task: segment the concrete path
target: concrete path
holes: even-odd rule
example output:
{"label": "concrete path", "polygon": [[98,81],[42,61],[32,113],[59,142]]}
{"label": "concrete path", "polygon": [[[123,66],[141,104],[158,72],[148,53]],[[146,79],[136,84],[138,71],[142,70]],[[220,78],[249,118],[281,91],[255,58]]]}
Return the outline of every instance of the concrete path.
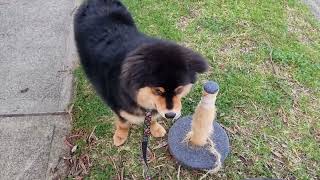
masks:
{"label": "concrete path", "polygon": [[304,0],[305,3],[309,6],[311,10],[317,18],[318,19],[320,20],[320,0]]}
{"label": "concrete path", "polygon": [[70,129],[70,123],[66,110],[72,96],[72,67],[76,56],[73,39],[72,28],[72,16],[75,9],[75,1],[71,0],[0,0],[0,176],[0,180],[13,179],[53,179],[52,169],[58,164],[59,157],[63,157],[66,150],[63,141]]}

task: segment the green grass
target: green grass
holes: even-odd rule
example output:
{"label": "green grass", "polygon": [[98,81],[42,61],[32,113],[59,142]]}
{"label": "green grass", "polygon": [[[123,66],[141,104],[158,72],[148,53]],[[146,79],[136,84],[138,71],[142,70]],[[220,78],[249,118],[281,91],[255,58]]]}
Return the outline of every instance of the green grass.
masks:
{"label": "green grass", "polygon": [[[320,34],[320,25],[305,6],[299,2],[294,0],[284,1],[280,0],[264,1],[257,1],[245,0],[239,1],[227,0],[223,1],[215,0],[192,1],[164,0],[160,1],[142,0],[136,1],[124,0],[141,30],[150,35],[176,41],[199,52],[205,56],[211,64],[210,72],[200,76],[191,93],[183,102],[183,114],[188,115],[192,113],[200,99],[202,82],[208,79],[218,81],[221,89],[217,102],[218,112],[218,121],[226,127],[231,141],[231,153],[220,172],[211,176],[207,179],[238,179],[254,177],[268,177],[290,179],[318,179],[320,172]],[[142,179],[142,166],[140,162],[140,149],[141,127],[134,127],[131,132],[129,140],[124,146],[117,148],[112,145],[114,116],[96,95],[80,68],[75,71],[76,83],[76,96],[74,104],[74,132],[80,131],[89,134],[95,126],[98,139],[94,146],[83,147],[83,151],[89,154],[93,161],[90,174],[86,175],[87,179],[111,179],[122,175],[128,179]],[[156,157],[150,164],[153,175],[165,179],[177,179],[179,165],[170,157],[167,147],[155,148],[160,144],[166,141],[166,138],[156,139],[152,137],[150,145]],[[180,179],[198,179],[204,173],[199,171],[192,171],[181,168]],[[171,125],[163,122],[164,126],[168,129]]]}

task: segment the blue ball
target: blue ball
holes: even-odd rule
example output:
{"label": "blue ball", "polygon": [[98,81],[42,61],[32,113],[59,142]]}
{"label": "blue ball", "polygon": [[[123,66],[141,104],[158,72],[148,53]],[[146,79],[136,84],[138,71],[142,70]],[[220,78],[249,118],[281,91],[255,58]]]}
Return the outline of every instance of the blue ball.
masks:
{"label": "blue ball", "polygon": [[212,81],[207,81],[209,82],[205,83],[204,88],[205,92],[207,92],[209,94],[214,94],[219,91],[219,86],[216,82]]}

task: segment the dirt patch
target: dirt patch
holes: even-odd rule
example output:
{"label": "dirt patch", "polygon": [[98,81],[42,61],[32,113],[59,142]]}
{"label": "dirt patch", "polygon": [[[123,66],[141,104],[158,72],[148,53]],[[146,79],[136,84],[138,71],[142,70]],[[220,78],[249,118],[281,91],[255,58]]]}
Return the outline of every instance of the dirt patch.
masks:
{"label": "dirt patch", "polygon": [[177,23],[177,27],[183,31],[187,30],[186,29],[190,24],[193,20],[200,16],[202,12],[201,13],[201,9],[192,9],[194,10],[190,10],[189,14],[186,16],[182,16]]}
{"label": "dirt patch", "polygon": [[219,54],[224,55],[229,54],[235,51],[241,52],[242,53],[249,53],[253,51],[257,48],[257,43],[254,41],[245,37],[235,37],[225,42],[223,46],[218,50]]}
{"label": "dirt patch", "polygon": [[90,156],[89,149],[95,146],[96,144],[97,138],[95,135],[95,127],[92,132],[88,134],[82,131],[76,132],[66,137],[64,143],[65,141],[66,146],[68,146],[70,151],[68,156],[63,157],[64,162],[68,168],[68,173],[67,173],[69,177],[73,177],[76,179],[81,180],[85,177],[84,176],[88,175],[92,166],[92,161]]}

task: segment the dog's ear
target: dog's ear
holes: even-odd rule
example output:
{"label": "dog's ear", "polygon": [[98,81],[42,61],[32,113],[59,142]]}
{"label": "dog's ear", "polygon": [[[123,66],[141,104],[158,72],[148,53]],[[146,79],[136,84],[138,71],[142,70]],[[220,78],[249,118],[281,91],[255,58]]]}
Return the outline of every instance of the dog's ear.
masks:
{"label": "dog's ear", "polygon": [[188,61],[188,65],[189,69],[195,72],[199,73],[203,73],[207,71],[209,67],[208,62],[200,55],[196,53],[192,52],[190,53],[189,54]]}
{"label": "dog's ear", "polygon": [[134,50],[133,52],[129,53],[123,62],[121,70],[120,78],[121,84],[125,88],[137,88],[137,86],[138,86],[144,83],[145,82],[142,82],[144,78],[143,77],[147,72],[146,65],[145,67],[144,55],[140,52],[139,48],[138,50]]}
{"label": "dog's ear", "polygon": [[123,62],[121,70],[121,76],[119,76],[123,79],[129,79],[136,78],[136,75],[140,73],[139,72],[143,71],[144,69],[142,56],[134,54],[130,54],[132,55],[127,56]]}

